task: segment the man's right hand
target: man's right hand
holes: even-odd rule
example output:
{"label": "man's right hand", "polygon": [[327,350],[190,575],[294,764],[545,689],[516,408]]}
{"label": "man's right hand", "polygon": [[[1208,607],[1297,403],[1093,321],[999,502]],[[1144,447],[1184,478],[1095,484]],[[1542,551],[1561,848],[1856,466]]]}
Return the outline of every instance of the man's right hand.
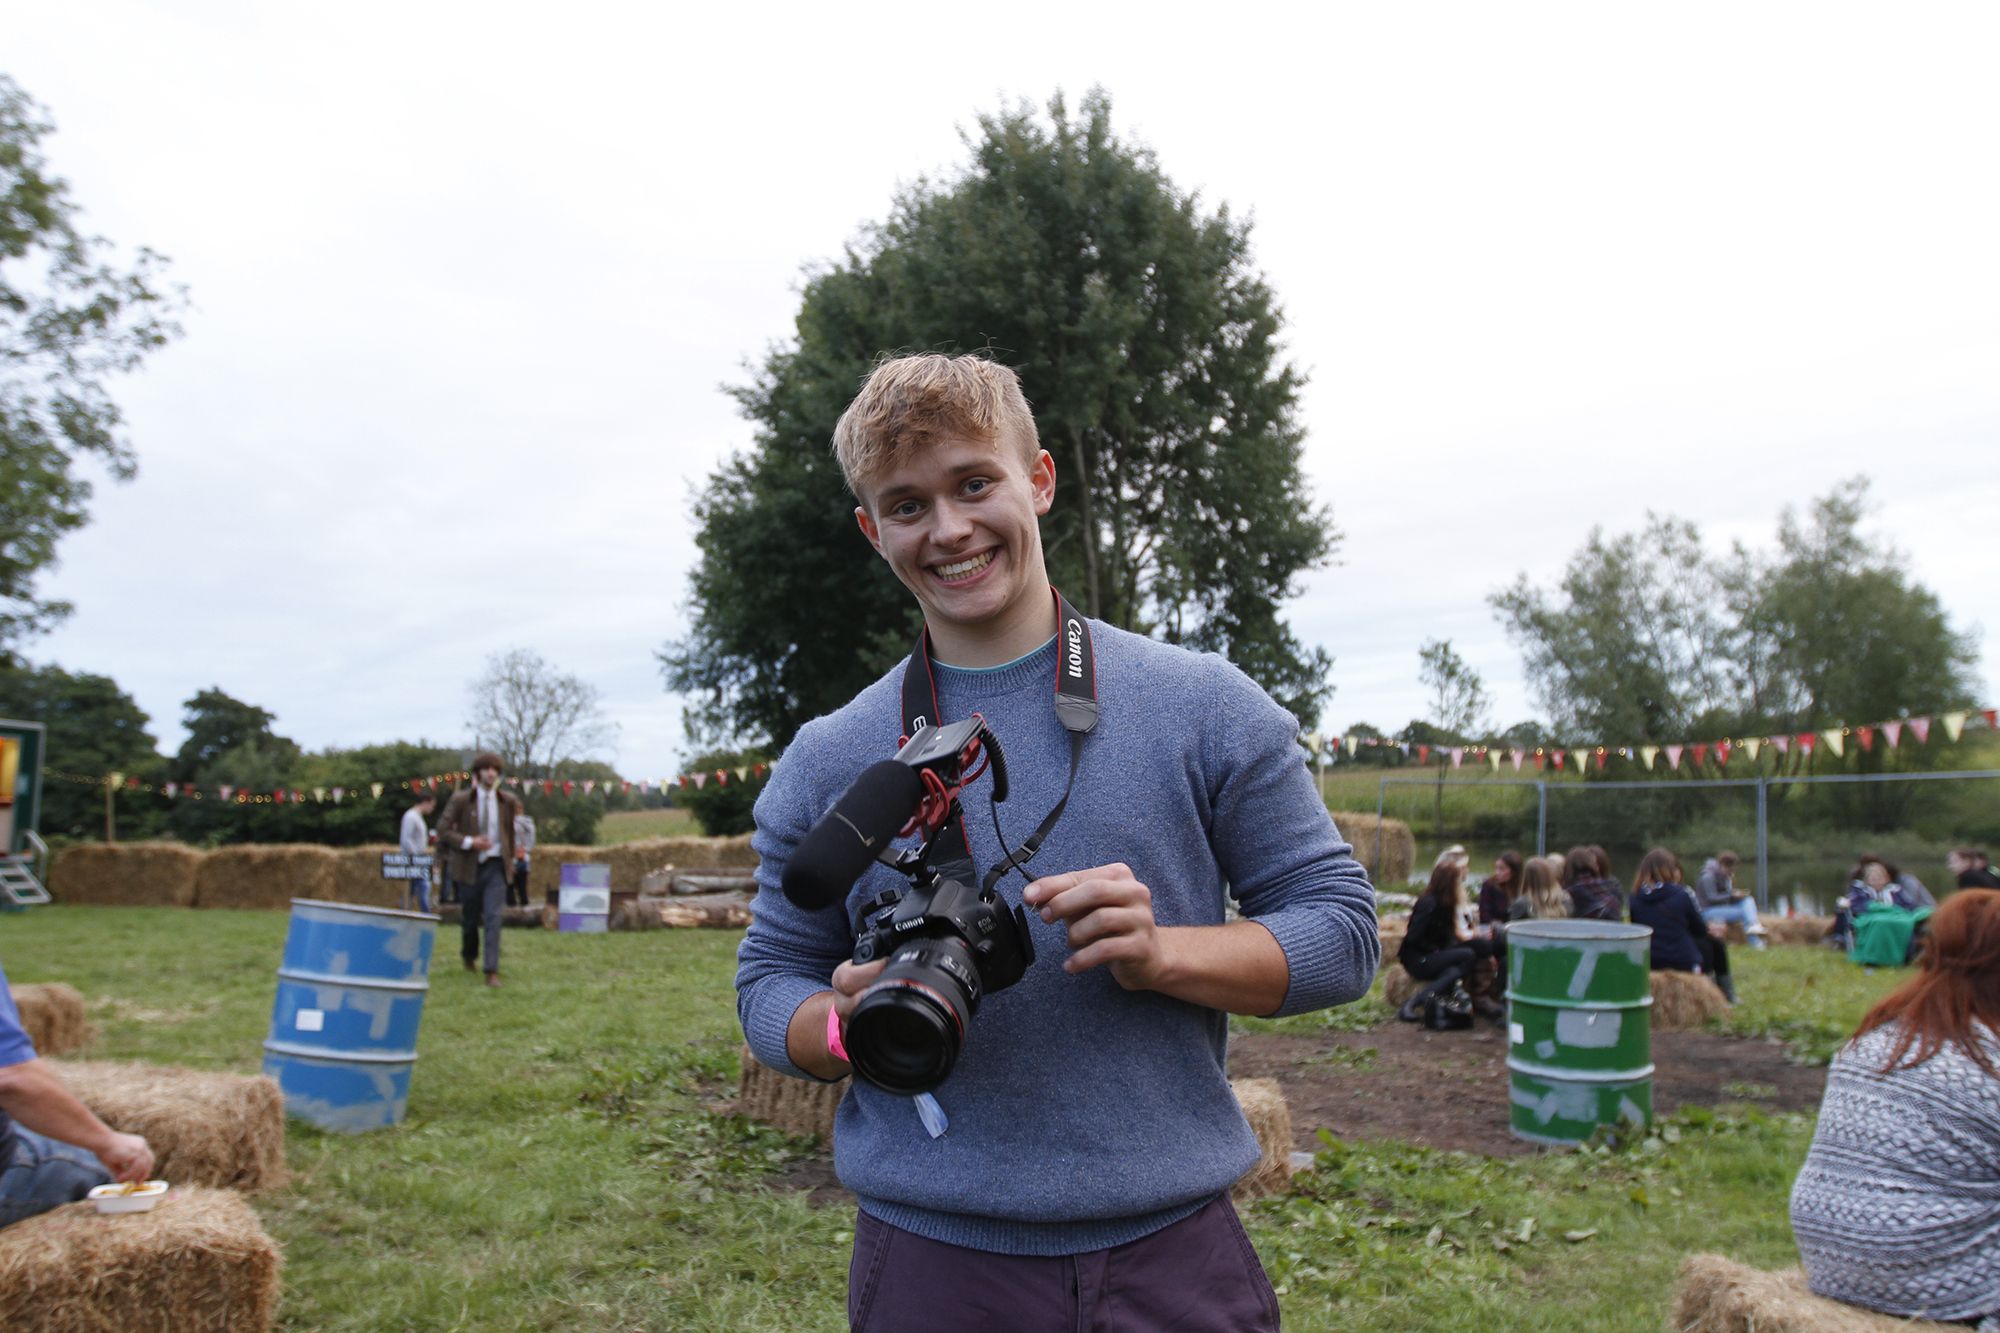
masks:
{"label": "man's right hand", "polygon": [[149,1180],[155,1165],[154,1153],[145,1139],[141,1136],[112,1131],[106,1141],[95,1148],[95,1154],[119,1183]]}
{"label": "man's right hand", "polygon": [[787,1030],[787,1053],[798,1067],[822,1079],[837,1080],[851,1072],[847,1062],[834,1055],[828,1044],[826,1031],[829,1006],[838,1014],[843,1031],[857,1004],[860,994],[877,979],[886,964],[886,959],[858,966],[850,960],[839,963],[831,979],[833,989],[821,992],[799,1006]]}
{"label": "man's right hand", "polygon": [[490,850],[493,846],[492,841],[481,834],[471,839],[471,850],[481,853]]}
{"label": "man's right hand", "polygon": [[862,992],[876,981],[886,966],[886,959],[858,965],[849,960],[838,965],[832,976],[835,998],[835,1009],[839,1013],[843,1027],[851,1017]]}

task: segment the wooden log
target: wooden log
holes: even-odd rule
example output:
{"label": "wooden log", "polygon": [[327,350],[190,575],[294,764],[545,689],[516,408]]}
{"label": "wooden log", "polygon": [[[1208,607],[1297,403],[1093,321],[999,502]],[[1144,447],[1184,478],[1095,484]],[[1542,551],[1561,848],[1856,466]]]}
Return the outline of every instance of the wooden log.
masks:
{"label": "wooden log", "polygon": [[699,871],[677,872],[671,877],[670,892],[675,895],[692,896],[726,893],[754,895],[757,885],[754,874],[748,871],[703,870]]}
{"label": "wooden log", "polygon": [[671,900],[658,910],[663,925],[680,928],[744,928],[750,924],[751,917],[748,904],[735,895],[716,895],[706,898],[682,898]]}

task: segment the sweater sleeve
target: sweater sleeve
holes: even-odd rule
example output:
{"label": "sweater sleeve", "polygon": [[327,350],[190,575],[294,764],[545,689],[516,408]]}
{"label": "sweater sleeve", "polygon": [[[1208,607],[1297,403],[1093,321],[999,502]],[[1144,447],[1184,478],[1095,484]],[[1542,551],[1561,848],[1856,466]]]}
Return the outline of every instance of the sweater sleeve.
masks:
{"label": "sweater sleeve", "polygon": [[816,727],[810,723],[797,735],[755,803],[752,848],[758,855],[757,891],[751,906],[752,921],[739,948],[736,979],[739,1018],[747,1042],[759,1063],[795,1077],[814,1078],[792,1062],[786,1045],[790,1021],[801,1004],[813,995],[830,989],[833,970],[852,953],[853,939],[844,904],[807,912],[788,901],[780,887],[785,863],[833,795],[819,799],[810,769]]}
{"label": "sweater sleeve", "polygon": [[1267,928],[1285,953],[1289,972],[1288,990],[1275,1016],[1306,1012],[1361,998],[1372,984],[1380,954],[1373,887],[1332,821],[1308,770],[1296,719],[1235,668],[1217,657],[1205,756],[1212,799],[1211,845],[1243,916]]}

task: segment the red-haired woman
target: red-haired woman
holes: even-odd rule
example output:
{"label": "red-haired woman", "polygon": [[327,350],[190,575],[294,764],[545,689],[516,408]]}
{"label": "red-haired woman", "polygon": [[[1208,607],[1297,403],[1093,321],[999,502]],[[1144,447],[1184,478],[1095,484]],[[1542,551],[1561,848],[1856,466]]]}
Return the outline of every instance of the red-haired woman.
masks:
{"label": "red-haired woman", "polygon": [[1933,915],[1918,974],[1877,1003],[1831,1065],[1815,1137],[1791,1195],[1791,1218],[1811,1289],[1824,1296],[1896,1315],[1977,1324],[1980,1329],[2000,1329],[2000,890],[1961,890]]}

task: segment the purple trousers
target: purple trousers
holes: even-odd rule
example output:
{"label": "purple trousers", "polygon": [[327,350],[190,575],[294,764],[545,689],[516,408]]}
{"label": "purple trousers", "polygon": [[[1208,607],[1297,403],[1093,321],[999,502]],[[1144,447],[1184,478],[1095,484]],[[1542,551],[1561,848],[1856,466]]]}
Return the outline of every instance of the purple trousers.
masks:
{"label": "purple trousers", "polygon": [[982,1252],[925,1239],[858,1212],[847,1306],[851,1328],[859,1333],[1161,1333],[1267,1333],[1281,1326],[1277,1298],[1226,1194],[1182,1220],[1138,1240],[1108,1249],[1060,1257],[1017,1256]]}

